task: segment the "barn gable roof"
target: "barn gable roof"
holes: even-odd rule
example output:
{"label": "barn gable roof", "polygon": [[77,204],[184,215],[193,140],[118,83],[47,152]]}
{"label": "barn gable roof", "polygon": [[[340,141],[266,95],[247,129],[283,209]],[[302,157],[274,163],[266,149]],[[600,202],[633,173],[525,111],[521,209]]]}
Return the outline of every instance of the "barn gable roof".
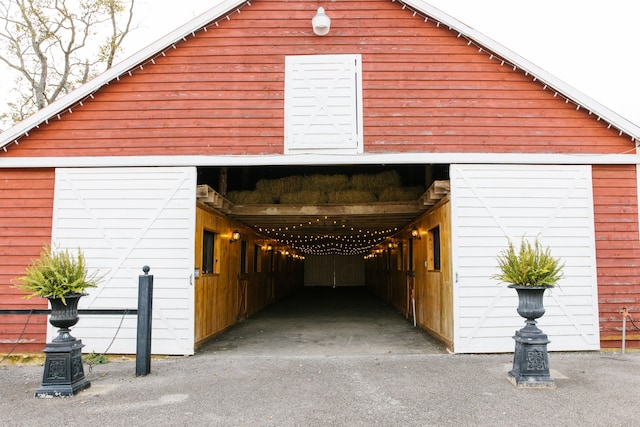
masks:
{"label": "barn gable roof", "polygon": [[[250,0],[226,0],[213,8],[171,32],[98,76],[94,79],[24,120],[0,135],[0,147],[6,151],[8,146],[19,141],[22,137],[28,135],[31,130],[52,119],[57,118],[66,113],[71,113],[76,106],[80,105],[102,87],[137,68],[142,68],[168,49],[175,48],[177,43],[195,35],[195,33],[217,24],[220,20],[229,18],[232,14],[241,13],[240,8],[245,4],[250,4]],[[628,134],[634,142],[640,135],[640,126],[636,125],[605,106],[559,79],[502,45],[436,8],[420,0],[392,0],[414,14],[435,22],[440,26],[445,26],[467,40],[469,45],[477,46],[478,50],[498,59],[529,76],[564,98],[568,102],[575,104],[577,109],[586,109],[599,120],[603,120],[617,129],[621,134]]]}

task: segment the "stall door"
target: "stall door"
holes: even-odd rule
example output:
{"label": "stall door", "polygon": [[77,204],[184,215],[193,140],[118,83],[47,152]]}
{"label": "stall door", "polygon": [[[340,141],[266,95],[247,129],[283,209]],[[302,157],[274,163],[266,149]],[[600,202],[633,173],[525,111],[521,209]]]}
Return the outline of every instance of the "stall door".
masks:
{"label": "stall door", "polygon": [[589,166],[527,165],[452,165],[451,170],[451,197],[454,288],[454,348],[456,352],[508,352],[514,350],[513,333],[524,326],[524,321],[516,314],[517,298],[515,291],[490,278],[497,272],[496,254],[512,239],[516,245],[523,236],[533,240],[538,236],[543,245],[550,246],[552,254],[562,258],[565,263],[565,277],[558,288],[545,292],[546,313],[539,321],[539,326],[550,338],[549,350],[599,350],[599,328],[591,170]]}
{"label": "stall door", "polygon": [[304,266],[304,286],[365,286],[365,263],[362,255],[306,255]]}
{"label": "stall door", "polygon": [[[85,252],[90,269],[97,269],[104,278],[99,288],[91,290],[89,295],[81,299],[80,309],[137,308],[138,288],[138,276],[143,274],[142,267],[148,265],[154,278],[153,309],[152,352],[156,354],[194,354],[194,289],[192,283],[194,248],[196,169],[192,168],[167,168],[142,167],[138,168],[101,168],[57,169],[53,221],[53,245],[74,250],[79,247]],[[136,349],[136,316],[102,315],[83,315],[71,334],[83,340],[86,352],[133,354]],[[50,328],[47,337],[52,338],[54,330]]]}

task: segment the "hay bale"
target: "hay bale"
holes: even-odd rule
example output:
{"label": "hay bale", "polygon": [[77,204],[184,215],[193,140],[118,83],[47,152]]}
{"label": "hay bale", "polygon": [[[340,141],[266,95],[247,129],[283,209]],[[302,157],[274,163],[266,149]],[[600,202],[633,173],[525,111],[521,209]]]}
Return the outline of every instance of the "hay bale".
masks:
{"label": "hay bale", "polygon": [[273,204],[275,201],[273,196],[263,192],[257,191],[232,191],[227,194],[228,199],[237,204]]}
{"label": "hay bale", "polygon": [[394,170],[390,170],[376,174],[357,174],[352,176],[350,182],[350,188],[356,190],[369,191],[377,194],[386,188],[396,188],[402,186],[401,178],[398,172]]}
{"label": "hay bale", "polygon": [[403,201],[413,201],[417,200],[425,191],[423,187],[418,186],[416,187],[391,187],[383,189],[378,195],[378,199],[380,202]]}
{"label": "hay bale", "polygon": [[341,191],[337,191],[333,192],[327,194],[327,199],[329,204],[349,204],[368,203],[372,203],[377,201],[377,197],[373,193],[369,191],[355,190],[345,190]]}
{"label": "hay bale", "polygon": [[323,191],[311,190],[302,190],[295,192],[282,194],[280,197],[280,204],[326,204],[326,195]]}
{"label": "hay bale", "polygon": [[286,193],[293,193],[301,190],[304,181],[304,177],[297,175],[290,176],[277,179],[265,179],[259,180],[256,184],[256,190],[270,195],[277,199],[282,195]]}
{"label": "hay bale", "polygon": [[305,190],[314,190],[327,192],[340,191],[348,188],[350,181],[348,176],[339,174],[329,175],[324,175],[316,174],[304,177],[304,181],[302,187]]}

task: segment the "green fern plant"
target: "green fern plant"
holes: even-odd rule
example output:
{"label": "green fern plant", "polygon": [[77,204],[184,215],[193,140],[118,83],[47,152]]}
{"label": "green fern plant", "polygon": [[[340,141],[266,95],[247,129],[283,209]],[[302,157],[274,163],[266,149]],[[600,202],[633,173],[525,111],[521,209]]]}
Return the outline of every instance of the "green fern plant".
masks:
{"label": "green fern plant", "polygon": [[33,260],[32,264],[26,270],[25,275],[17,279],[17,283],[14,287],[26,292],[25,299],[37,296],[45,298],[60,298],[66,306],[65,296],[73,294],[85,294],[87,288],[96,288],[100,280],[96,272],[89,274],[86,265],[85,257],[79,248],[76,257],[67,250],[61,251],[53,251],[50,246],[45,246],[39,258]]}
{"label": "green fern plant", "polygon": [[543,247],[537,238],[533,244],[523,238],[520,247],[517,252],[513,244],[509,239],[508,248],[500,252],[497,258],[500,272],[491,277],[505,283],[510,283],[514,285],[536,287],[555,287],[563,275],[564,263],[559,259],[552,256],[548,247]]}

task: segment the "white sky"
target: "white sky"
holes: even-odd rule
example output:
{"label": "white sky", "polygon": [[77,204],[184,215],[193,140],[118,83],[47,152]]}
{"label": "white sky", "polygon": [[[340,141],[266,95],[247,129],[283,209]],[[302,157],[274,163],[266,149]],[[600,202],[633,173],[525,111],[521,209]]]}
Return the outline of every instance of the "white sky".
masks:
{"label": "white sky", "polygon": [[640,12],[640,0],[539,0],[533,1],[511,0],[429,0],[428,3],[453,16],[510,49],[636,124],[640,126],[640,55],[637,47]]}
{"label": "white sky", "polygon": [[[527,2],[520,0],[428,0],[427,2],[495,40],[636,124],[640,126],[640,53],[635,46],[638,40],[637,21],[640,16],[640,0],[540,0]],[[220,0],[182,0],[178,3],[174,0],[136,0],[138,28],[129,35],[125,57],[148,45],[217,4]],[[0,95],[6,96],[11,79],[0,77]],[[336,0],[317,3],[325,8],[331,17],[331,2]],[[7,71],[1,68],[0,73],[4,75]]]}

